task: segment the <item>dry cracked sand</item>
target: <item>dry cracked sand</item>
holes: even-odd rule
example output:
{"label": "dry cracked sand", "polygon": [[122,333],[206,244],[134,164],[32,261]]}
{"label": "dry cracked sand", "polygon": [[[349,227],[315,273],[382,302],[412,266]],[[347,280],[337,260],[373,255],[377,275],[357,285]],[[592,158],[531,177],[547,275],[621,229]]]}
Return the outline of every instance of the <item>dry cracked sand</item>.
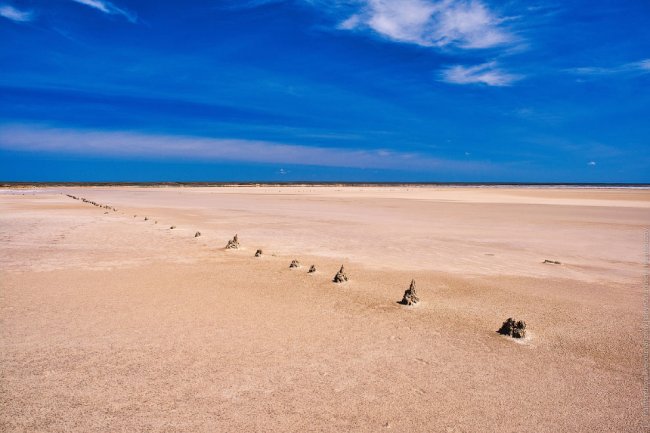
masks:
{"label": "dry cracked sand", "polygon": [[[650,193],[642,189],[467,188],[412,187],[93,187],[0,189],[0,431],[5,432],[478,432],[643,432],[647,425],[644,359],[644,276],[647,271],[645,238],[650,221]],[[517,341],[496,332],[508,316],[527,321],[527,338]],[[420,302],[413,308],[398,304],[413,278]],[[350,280],[340,285],[330,281],[343,262]],[[66,193],[119,209],[115,212],[72,199]],[[227,251],[223,247],[238,232],[241,249]],[[291,271],[287,265],[293,258],[309,265]],[[252,257],[258,248],[265,252],[261,258]],[[313,262],[319,272],[306,272]]]}

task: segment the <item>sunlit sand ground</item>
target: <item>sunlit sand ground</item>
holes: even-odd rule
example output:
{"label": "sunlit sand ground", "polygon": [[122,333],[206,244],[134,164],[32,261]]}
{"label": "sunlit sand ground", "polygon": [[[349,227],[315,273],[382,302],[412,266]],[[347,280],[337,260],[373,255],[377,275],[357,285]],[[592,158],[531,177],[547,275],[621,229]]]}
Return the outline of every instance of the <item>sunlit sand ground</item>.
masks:
{"label": "sunlit sand ground", "polygon": [[[13,189],[0,190],[0,432],[116,432],[120,431],[211,432],[325,431],[484,432],[636,432],[644,429],[644,311],[645,235],[650,222],[650,191],[641,189],[370,187],[292,187],[142,188],[136,187]],[[495,333],[508,316],[527,321],[528,337],[518,341]],[[416,279],[420,304],[413,308],[397,304],[412,279]],[[330,280],[343,263],[351,280],[338,286]],[[66,197],[68,193],[117,208],[116,212]],[[237,232],[243,248],[227,251],[222,247]],[[288,269],[292,259],[300,260],[302,268]],[[312,263],[319,271],[306,273]],[[252,257],[259,247],[265,255]]]}

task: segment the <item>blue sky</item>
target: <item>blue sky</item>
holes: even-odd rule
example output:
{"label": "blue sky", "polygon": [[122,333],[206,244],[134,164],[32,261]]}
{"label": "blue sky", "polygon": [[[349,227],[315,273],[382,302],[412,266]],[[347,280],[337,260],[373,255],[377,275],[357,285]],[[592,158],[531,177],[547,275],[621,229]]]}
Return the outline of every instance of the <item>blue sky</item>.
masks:
{"label": "blue sky", "polygon": [[391,0],[252,0],[172,1],[86,0],[0,1],[0,180],[33,181],[224,181],[265,180],[603,182],[650,182],[650,4],[647,0],[585,1]]}

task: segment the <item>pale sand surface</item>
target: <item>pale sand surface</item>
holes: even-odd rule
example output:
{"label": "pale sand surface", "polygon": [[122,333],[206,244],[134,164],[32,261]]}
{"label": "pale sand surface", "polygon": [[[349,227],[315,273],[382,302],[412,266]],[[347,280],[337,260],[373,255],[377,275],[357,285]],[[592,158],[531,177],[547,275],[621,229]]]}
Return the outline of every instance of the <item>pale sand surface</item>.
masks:
{"label": "pale sand surface", "polygon": [[[118,187],[0,190],[0,432],[266,432],[270,431],[537,432],[645,432],[643,347],[644,233],[650,222],[649,190],[520,188],[308,187],[154,188]],[[527,321],[530,337],[520,343],[494,332],[510,316]],[[413,309],[396,304],[414,277],[422,303]],[[65,197],[69,193],[118,208],[117,213]],[[351,281],[337,286],[330,279],[344,262]],[[237,232],[244,248],[226,252],[222,246]],[[287,267],[294,257],[304,265],[295,271]],[[543,259],[560,260],[562,265],[542,265]],[[306,274],[310,263],[319,267],[315,275]],[[252,258],[257,247],[265,251],[263,258]]]}

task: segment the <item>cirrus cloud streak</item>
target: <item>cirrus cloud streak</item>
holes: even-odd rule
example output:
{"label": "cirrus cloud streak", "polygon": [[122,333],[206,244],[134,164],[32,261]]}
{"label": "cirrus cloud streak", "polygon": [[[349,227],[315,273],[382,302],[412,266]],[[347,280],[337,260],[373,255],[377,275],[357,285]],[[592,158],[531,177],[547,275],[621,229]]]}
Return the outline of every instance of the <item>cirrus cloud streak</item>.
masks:
{"label": "cirrus cloud streak", "polygon": [[579,67],[567,70],[569,72],[580,75],[589,76],[605,76],[623,74],[646,74],[650,73],[650,59],[644,59],[639,61],[631,62],[619,65],[607,67]]}
{"label": "cirrus cloud streak", "polygon": [[522,78],[520,75],[509,73],[499,68],[496,62],[493,61],[473,66],[467,66],[457,65],[451,66],[443,70],[440,75],[441,81],[456,84],[479,84],[502,87],[511,85],[514,82]]}
{"label": "cirrus cloud streak", "polygon": [[420,171],[437,170],[470,172],[490,168],[487,163],[439,159],[412,152],[408,153],[383,149],[359,149],[319,147],[254,140],[149,134],[125,131],[95,131],[27,125],[0,125],[0,149],[15,151],[64,153],[89,156],[116,157],[173,158],[189,160],[199,160],[306,165],[329,167],[414,170]]}
{"label": "cirrus cloud streak", "polygon": [[4,4],[0,4],[0,16],[1,16],[12,21],[21,23],[25,22],[29,22],[34,19],[34,15],[32,11],[26,11],[18,9],[10,5]]}
{"label": "cirrus cloud streak", "polygon": [[125,9],[116,6],[112,3],[106,0],[72,0],[72,1],[91,7],[100,11],[106,14],[113,15],[121,15],[125,17],[129,22],[133,23],[137,23],[137,15],[134,13]]}

